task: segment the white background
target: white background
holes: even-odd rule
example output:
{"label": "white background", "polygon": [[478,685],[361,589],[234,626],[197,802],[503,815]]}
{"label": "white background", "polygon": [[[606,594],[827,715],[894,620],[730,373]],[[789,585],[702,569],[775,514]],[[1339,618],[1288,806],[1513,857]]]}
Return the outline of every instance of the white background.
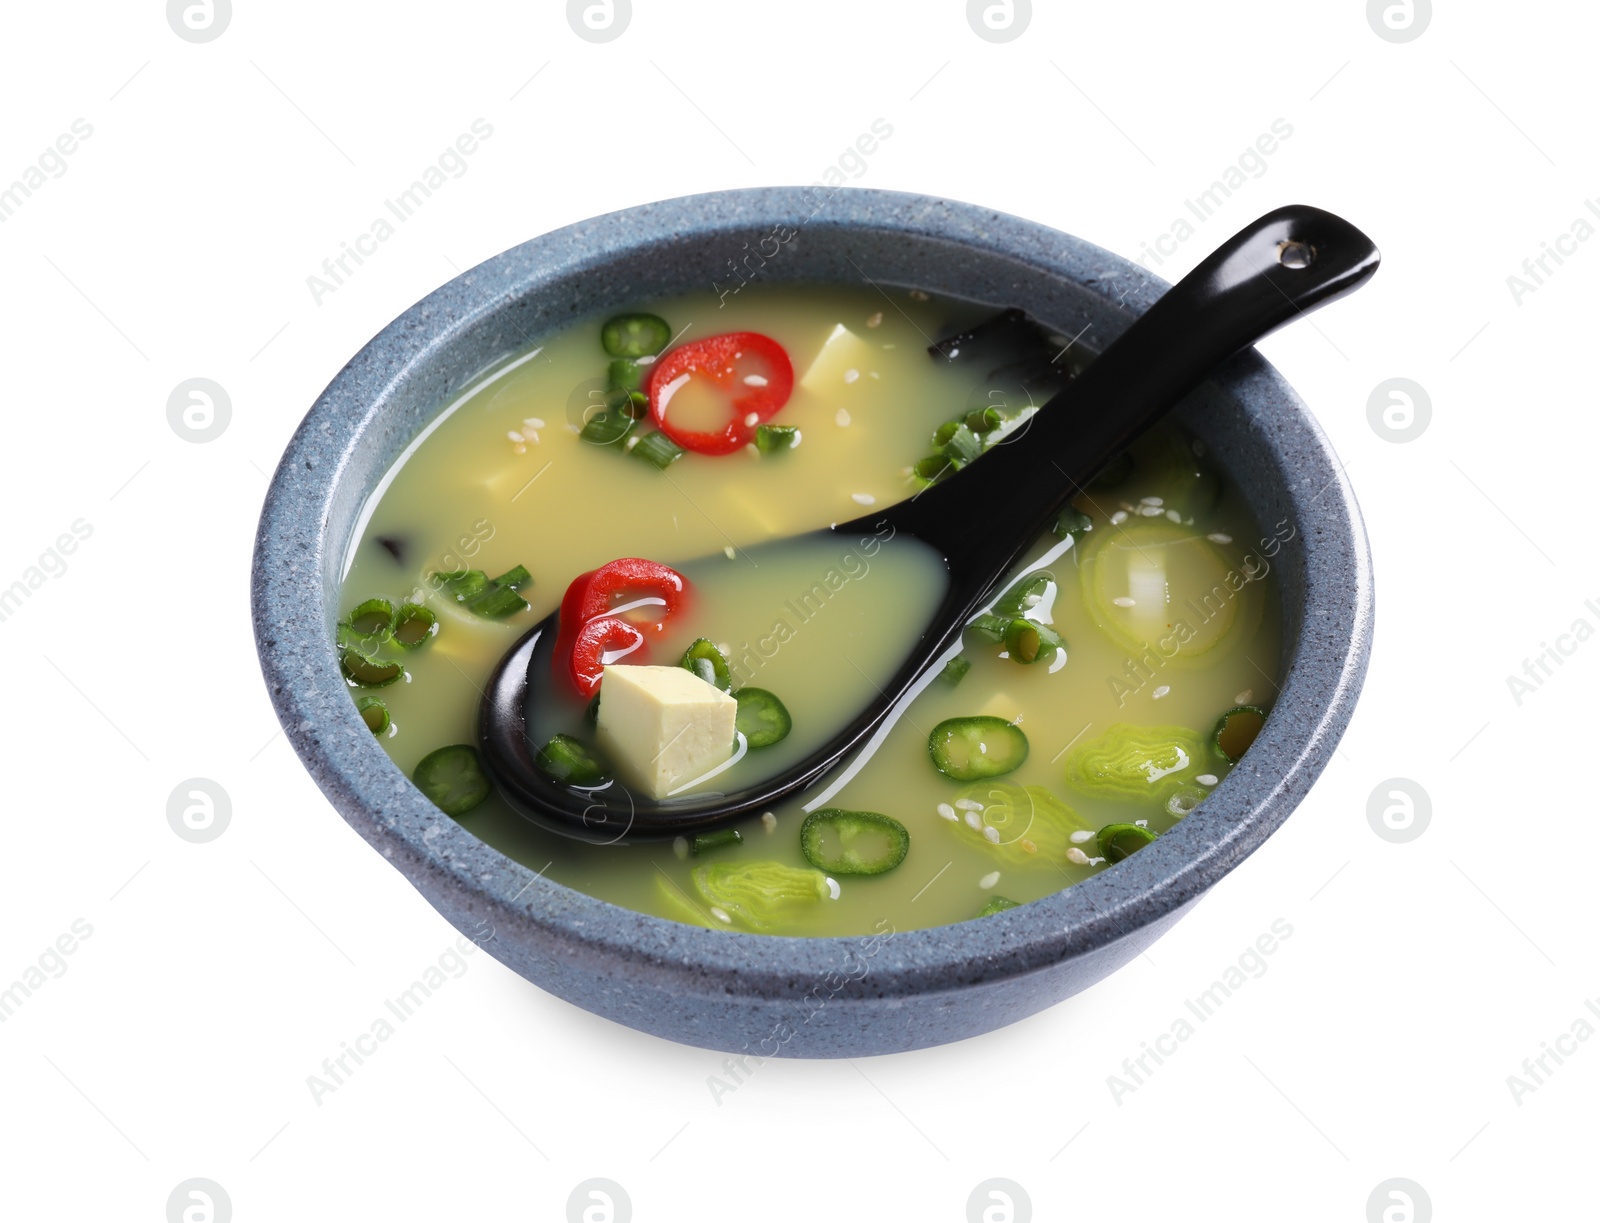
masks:
{"label": "white background", "polygon": [[[238,3],[223,36],[200,46],[177,37],[156,0],[135,3],[7,6],[0,102],[0,184],[15,178],[80,117],[94,132],[0,227],[0,327],[6,358],[0,587],[20,578],[76,519],[93,534],[1,627],[8,787],[0,984],[21,973],[80,917],[94,932],[0,1028],[6,1216],[161,1221],[173,1186],[203,1176],[225,1187],[236,1219],[564,1219],[572,1187],[595,1175],[624,1185],[636,1219],[964,1219],[973,1186],[998,1175],[1024,1186],[1037,1219],[1363,1220],[1378,1183],[1401,1176],[1423,1185],[1438,1220],[1587,1216],[1600,1040],[1587,1042],[1519,1103],[1506,1082],[1600,997],[1593,938],[1596,644],[1586,643],[1519,706],[1505,682],[1596,599],[1592,327],[1600,242],[1584,244],[1519,305],[1506,280],[1581,215],[1600,178],[1592,131],[1593,6],[1444,5],[1414,42],[1380,39],[1360,3],[1038,3],[1022,36],[1001,45],[977,37],[960,4],[823,0],[792,6],[638,0],[624,36],[601,46],[579,39],[559,3]],[[337,369],[395,314],[461,270],[532,236],[606,210],[710,188],[812,182],[880,116],[894,128],[856,183],[978,201],[1135,256],[1278,118],[1294,129],[1266,166],[1158,270],[1176,279],[1228,232],[1285,201],[1342,212],[1377,239],[1385,264],[1369,288],[1263,344],[1330,433],[1366,513],[1378,579],[1378,636],[1365,694],[1337,758],[1293,819],[1143,959],[1047,1014],[961,1045],[850,1063],[770,1063],[717,1105],[706,1086],[721,1057],[620,1029],[540,992],[482,954],[320,1107],[305,1083],[456,935],[329,807],[280,735],[256,666],[246,596],[252,536],[267,478],[296,423]],[[305,282],[477,117],[494,127],[469,166],[320,306]],[[1248,985],[1134,1093],[1115,1101],[1106,1081],[1279,917],[1294,933]],[[232,796],[232,824],[211,844],[187,844],[167,826],[168,793],[198,775]],[[200,375],[228,389],[233,420],[209,445],[182,440],[165,419],[169,391]],[[1433,420],[1414,442],[1389,442],[1368,423],[1368,394],[1397,375],[1427,388]],[[1389,777],[1411,778],[1431,796],[1432,823],[1406,845],[1374,834],[1367,799]]]}

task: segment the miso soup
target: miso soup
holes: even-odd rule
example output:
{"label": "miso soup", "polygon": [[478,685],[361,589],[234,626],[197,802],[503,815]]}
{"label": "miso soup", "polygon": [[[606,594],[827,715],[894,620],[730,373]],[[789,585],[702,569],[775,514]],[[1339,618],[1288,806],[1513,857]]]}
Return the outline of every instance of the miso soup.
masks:
{"label": "miso soup", "polygon": [[[628,772],[599,748],[608,713],[603,667],[685,667],[717,692],[684,718],[738,716],[726,783],[800,759],[850,721],[898,664],[944,588],[939,562],[883,540],[793,547],[752,571],[747,551],[890,505],[979,461],[1093,356],[1020,314],[888,287],[753,286],[720,304],[713,294],[644,302],[575,323],[509,355],[442,409],[372,494],[345,562],[339,641],[352,697],[393,762],[469,832],[551,879],[627,908],[716,929],[801,936],[844,935],[969,921],[1047,896],[1115,865],[1192,813],[1249,747],[1276,694],[1280,618],[1273,564],[1292,527],[1261,528],[1200,442],[1166,423],[1112,464],[1035,545],[997,605],[967,628],[960,655],[912,702],[869,759],[720,834],[593,846],[536,828],[495,793],[472,757],[485,679],[517,637],[557,608],[603,597],[590,573],[631,573],[614,590],[634,593],[662,569],[680,576],[690,593],[606,603],[603,614],[562,620],[575,685],[566,704],[529,727],[542,764],[575,786]],[[650,561],[660,570],[606,568],[624,557]]]}

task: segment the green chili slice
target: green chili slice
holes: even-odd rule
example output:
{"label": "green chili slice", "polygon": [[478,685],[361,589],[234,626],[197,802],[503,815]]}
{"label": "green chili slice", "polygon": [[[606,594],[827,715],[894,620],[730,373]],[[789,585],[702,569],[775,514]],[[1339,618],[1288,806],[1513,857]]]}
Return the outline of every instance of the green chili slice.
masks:
{"label": "green chili slice", "polygon": [[822,808],[807,816],[800,829],[801,848],[806,860],[819,869],[836,875],[878,875],[893,869],[903,861],[909,849],[909,832],[899,821],[877,812]]}
{"label": "green chili slice", "polygon": [[384,702],[377,697],[361,697],[356,702],[356,710],[374,736],[381,736],[387,732],[391,725],[391,716]]}
{"label": "green chili slice", "polygon": [[609,776],[610,770],[606,763],[582,741],[564,734],[556,734],[541,748],[535,760],[536,766],[550,778],[562,784],[579,787],[597,785]]}
{"label": "green chili slice", "polygon": [[630,313],[613,316],[604,323],[601,330],[601,342],[606,353],[613,357],[634,358],[657,355],[671,339],[671,329],[663,319],[652,314],[642,313]]}
{"label": "green chili slice", "polygon": [[419,604],[408,602],[401,605],[396,613],[393,638],[397,645],[407,650],[416,649],[427,643],[438,631],[437,617],[431,609]]}
{"label": "green chili slice", "polygon": [[659,470],[664,470],[687,452],[664,433],[657,431],[643,435],[633,444],[629,453],[653,465]]}
{"label": "green chili slice", "polygon": [[692,857],[717,849],[742,843],[742,833],[737,829],[722,829],[713,832],[698,834],[689,839],[689,851]]}
{"label": "green chili slice", "polygon": [[1115,823],[1104,827],[1096,834],[1101,854],[1111,863],[1120,862],[1156,839],[1156,835],[1143,825],[1124,823]]}
{"label": "green chili slice", "polygon": [[1026,735],[1016,726],[999,717],[981,715],[948,719],[935,726],[928,739],[928,750],[936,770],[958,781],[973,781],[1005,775],[1020,767],[1028,756],[1029,746]]}
{"label": "green chili slice", "polygon": [[1253,743],[1264,725],[1266,715],[1264,710],[1254,706],[1241,705],[1227,711],[1219,719],[1214,729],[1212,738],[1216,751],[1231,763],[1236,763]]}
{"label": "green chili slice", "polygon": [[777,743],[787,736],[792,728],[792,718],[783,703],[772,693],[764,689],[746,686],[734,694],[737,703],[736,718],[736,729],[746,737],[747,745],[752,749],[765,747]]}
{"label": "green chili slice", "polygon": [[412,775],[413,781],[423,794],[446,814],[455,817],[466,814],[483,802],[490,794],[491,787],[476,750],[471,745],[450,745],[431,752],[418,763]]}
{"label": "green chili slice", "polygon": [[1051,571],[1041,569],[1025,574],[1009,587],[994,604],[992,610],[994,615],[1006,620],[1021,616],[1038,604],[1056,578]]}
{"label": "green chili slice", "polygon": [[690,645],[680,660],[680,665],[723,692],[728,692],[731,687],[731,672],[728,662],[716,645],[707,639],[699,638]]}

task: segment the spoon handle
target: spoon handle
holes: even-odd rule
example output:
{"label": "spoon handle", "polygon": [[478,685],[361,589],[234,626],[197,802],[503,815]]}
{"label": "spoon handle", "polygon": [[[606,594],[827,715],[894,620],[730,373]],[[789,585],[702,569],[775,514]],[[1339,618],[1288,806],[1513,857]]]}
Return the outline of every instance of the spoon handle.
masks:
{"label": "spoon handle", "polygon": [[997,581],[1051,522],[1065,503],[1106,464],[1227,358],[1301,315],[1356,289],[1376,271],[1380,255],[1369,238],[1342,218],[1311,206],[1286,206],[1264,215],[1226,241],[1136,320],[1076,379],[1044,406],[1027,425],[970,467],[908,501],[835,528],[842,533],[879,531],[885,522],[943,550],[956,583],[989,570]]}

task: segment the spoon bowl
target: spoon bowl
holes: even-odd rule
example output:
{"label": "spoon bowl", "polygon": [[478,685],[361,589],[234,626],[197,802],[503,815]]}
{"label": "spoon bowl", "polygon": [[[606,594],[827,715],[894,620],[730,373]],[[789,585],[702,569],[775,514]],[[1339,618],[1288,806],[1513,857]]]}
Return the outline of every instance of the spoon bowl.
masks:
{"label": "spoon bowl", "polygon": [[[536,768],[526,712],[553,670],[551,656],[559,611],[529,630],[503,658],[489,679],[479,713],[478,742],[485,764],[507,801],[528,819],[560,834],[606,844],[701,833],[763,811],[794,792],[823,780],[853,752],[860,752],[848,771],[805,805],[818,807],[866,760],[892,722],[959,648],[962,631],[997,595],[1006,576],[1061,510],[1100,470],[1225,360],[1291,320],[1357,289],[1376,272],[1380,257],[1372,241],[1347,221],[1317,208],[1290,205],[1264,215],[1227,240],[1159,300],[1018,430],[972,465],[893,506],[811,534],[843,545],[872,536],[892,547],[932,549],[945,568],[945,591],[893,676],[879,686],[879,695],[822,746],[768,776],[736,788],[718,789],[709,775],[704,787],[657,801],[615,781],[600,789],[560,785]],[[934,359],[958,357],[957,340],[933,348]],[[983,528],[974,525],[973,506],[983,506]]]}

